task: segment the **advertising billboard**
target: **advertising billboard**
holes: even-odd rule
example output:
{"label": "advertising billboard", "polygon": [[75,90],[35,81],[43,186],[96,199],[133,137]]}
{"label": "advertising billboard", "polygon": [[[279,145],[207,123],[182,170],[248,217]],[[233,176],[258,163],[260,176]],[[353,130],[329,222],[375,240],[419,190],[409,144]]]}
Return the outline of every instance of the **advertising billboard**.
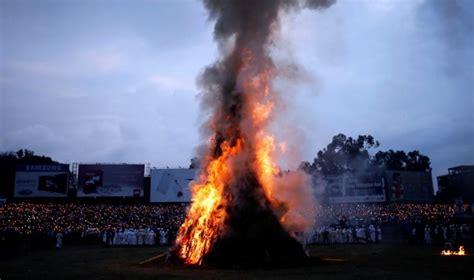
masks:
{"label": "advertising billboard", "polygon": [[345,174],[338,176],[329,176],[325,179],[327,183],[326,188],[326,193],[330,203],[353,203],[376,202],[386,202],[384,181],[381,176],[377,176],[373,174],[365,174],[356,176],[351,174]]}
{"label": "advertising billboard", "polygon": [[405,171],[390,171],[386,171],[386,181],[387,183],[390,201],[411,201],[426,202],[433,201],[434,197],[433,185],[431,173],[427,172]]}
{"label": "advertising billboard", "polygon": [[199,169],[152,169],[150,174],[151,178],[150,191],[150,202],[191,202],[192,196],[190,188],[190,184],[199,173]]}
{"label": "advertising billboard", "polygon": [[69,165],[65,164],[54,164],[52,165],[18,165],[16,169],[14,197],[67,197]]}
{"label": "advertising billboard", "polygon": [[77,197],[83,197],[144,197],[144,164],[80,164],[78,174],[78,182]]}

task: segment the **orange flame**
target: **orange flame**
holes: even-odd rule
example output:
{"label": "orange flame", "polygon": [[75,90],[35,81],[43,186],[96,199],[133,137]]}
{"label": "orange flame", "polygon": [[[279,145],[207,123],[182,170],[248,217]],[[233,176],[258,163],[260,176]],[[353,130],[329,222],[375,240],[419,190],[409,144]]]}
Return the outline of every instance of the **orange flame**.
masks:
{"label": "orange flame", "polygon": [[[241,149],[241,142],[239,140],[236,145],[231,147],[227,142],[223,142],[221,146],[223,152],[218,158],[214,159],[210,162],[204,175],[201,180],[206,183],[192,185],[193,197],[193,203],[190,208],[186,220],[181,227],[177,237],[176,243],[181,245],[179,252],[180,256],[189,264],[200,264],[202,258],[209,250],[212,244],[219,235],[224,220],[226,216],[223,205],[225,202],[223,195],[224,189],[229,182],[232,172],[232,168],[229,162],[229,158],[239,153]],[[186,241],[184,237],[189,237]]]}
{"label": "orange flame", "polygon": [[[233,163],[237,157],[245,153],[245,159],[249,161],[250,169],[254,171],[266,197],[275,208],[279,203],[274,197],[274,178],[279,172],[274,155],[275,147],[278,147],[273,136],[265,129],[271,117],[274,106],[274,97],[271,93],[270,79],[272,66],[262,67],[255,67],[255,62],[249,49],[242,52],[244,66],[240,70],[239,79],[243,90],[242,97],[244,99],[242,111],[244,118],[241,125],[244,134],[238,136],[237,144],[231,146],[228,141],[224,141],[220,147],[222,151],[221,155],[216,158],[210,157],[200,177],[200,183],[192,185],[193,202],[187,214],[186,219],[179,230],[176,242],[180,257],[188,264],[201,264],[203,258],[209,251],[222,232],[227,215],[225,209],[229,198],[224,196],[231,180],[234,176]],[[216,146],[213,140],[210,144],[211,155],[213,146]],[[211,119],[212,128],[217,129]],[[229,116],[225,116],[226,120],[229,120]],[[278,218],[283,222],[282,217]],[[220,114],[215,114],[216,118]]]}
{"label": "orange flame", "polygon": [[465,256],[466,254],[464,246],[460,246],[458,251],[444,250],[442,250],[441,255],[448,256],[453,256],[451,255],[460,256]]}

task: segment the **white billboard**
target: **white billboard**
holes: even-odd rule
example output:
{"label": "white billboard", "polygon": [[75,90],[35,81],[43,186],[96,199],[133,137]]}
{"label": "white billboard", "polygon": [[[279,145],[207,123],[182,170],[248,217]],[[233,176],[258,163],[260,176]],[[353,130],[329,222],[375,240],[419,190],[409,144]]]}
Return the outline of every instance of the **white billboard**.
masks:
{"label": "white billboard", "polygon": [[150,198],[150,202],[191,202],[192,196],[190,188],[190,184],[199,173],[199,169],[151,169]]}
{"label": "white billboard", "polygon": [[434,197],[432,177],[430,172],[402,171],[388,171],[386,173],[386,179],[390,201],[433,201]]}
{"label": "white billboard", "polygon": [[144,164],[79,164],[78,186],[77,197],[144,197]]}
{"label": "white billboard", "polygon": [[384,181],[382,177],[371,174],[366,174],[355,176],[351,174],[346,174],[338,176],[327,176],[325,179],[327,183],[326,192],[330,203],[353,203],[376,202],[384,202],[386,201]]}
{"label": "white billboard", "polygon": [[18,165],[16,169],[14,197],[67,197],[68,179],[69,165],[63,164],[50,164],[48,165]]}

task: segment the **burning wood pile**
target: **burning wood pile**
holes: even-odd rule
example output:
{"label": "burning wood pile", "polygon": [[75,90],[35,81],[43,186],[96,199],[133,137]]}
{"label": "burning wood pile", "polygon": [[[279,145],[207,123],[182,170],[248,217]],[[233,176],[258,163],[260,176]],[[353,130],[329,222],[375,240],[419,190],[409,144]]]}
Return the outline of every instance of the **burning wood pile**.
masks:
{"label": "burning wood pile", "polygon": [[204,0],[210,19],[215,19],[214,38],[218,44],[220,56],[214,64],[206,68],[200,79],[202,106],[209,119],[204,129],[207,138],[201,155],[203,168],[198,180],[192,187],[193,202],[181,227],[172,254],[187,264],[198,265],[205,263],[216,264],[269,263],[298,262],[306,257],[303,247],[294,237],[296,232],[301,232],[310,227],[314,221],[313,197],[308,179],[303,172],[282,172],[278,166],[277,147],[284,147],[284,143],[279,143],[268,129],[279,100],[271,82],[284,70],[277,68],[270,55],[270,51],[279,27],[279,18],[281,14],[305,7],[318,9],[328,7],[334,0],[291,1],[281,0],[232,0],[226,1]]}

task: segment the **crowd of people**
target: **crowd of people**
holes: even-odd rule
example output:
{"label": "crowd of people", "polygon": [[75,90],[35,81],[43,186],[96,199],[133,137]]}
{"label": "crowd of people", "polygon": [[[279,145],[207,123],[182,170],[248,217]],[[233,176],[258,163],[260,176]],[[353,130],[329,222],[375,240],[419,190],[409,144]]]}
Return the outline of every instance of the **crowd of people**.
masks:
{"label": "crowd of people", "polygon": [[[58,247],[62,246],[62,240],[98,240],[110,246],[148,245],[168,245],[172,243],[180,226],[184,220],[187,204],[129,205],[94,204],[79,204],[31,203],[19,202],[0,205],[0,239],[24,238],[30,236],[45,236],[55,241]],[[394,224],[398,227],[403,239],[413,243],[424,243],[428,244],[469,239],[472,233],[469,225],[458,224],[454,223],[454,206],[437,204],[392,204],[354,204],[320,205],[317,210],[316,225],[312,232],[306,234],[306,243],[334,244],[339,243],[374,243],[382,240],[382,225]]]}
{"label": "crowd of people", "polygon": [[65,239],[90,241],[95,240],[100,240],[109,245],[143,245],[168,244],[174,237],[184,219],[186,209],[185,205],[178,204],[148,205],[116,205],[100,204],[96,205],[86,204],[62,204],[8,203],[0,207],[0,237],[4,239],[25,238],[29,236],[44,236],[54,239],[60,232]]}
{"label": "crowd of people", "polygon": [[313,229],[313,231],[308,234],[306,239],[306,243],[329,244],[339,244],[362,243],[379,243],[382,239],[382,231],[380,225],[376,226],[372,224],[365,227],[360,226],[354,227],[329,226],[325,226]]}
{"label": "crowd of people", "polygon": [[397,230],[400,234],[399,238],[403,241],[413,244],[431,244],[442,245],[446,243],[458,244],[467,242],[473,239],[471,226],[467,224],[461,224],[456,220],[456,214],[460,211],[455,209],[456,205],[433,204],[390,203],[392,204],[339,204],[319,205],[317,211],[317,225],[307,238],[308,242],[323,244],[348,243],[369,243],[382,241],[381,225],[396,225]]}
{"label": "crowd of people", "polygon": [[407,224],[405,223],[401,226],[403,239],[409,243],[414,244],[431,244],[442,245],[447,243],[454,244],[464,244],[472,240],[472,230],[470,225],[466,224],[456,224],[452,223],[436,224],[421,224],[423,223]]}
{"label": "crowd of people", "polygon": [[321,205],[317,207],[317,216],[316,221],[321,225],[334,224],[342,222],[352,225],[357,225],[370,223],[375,224],[381,224],[393,222],[414,222],[418,221],[426,224],[450,222],[454,215],[454,206],[443,204],[424,204],[402,203],[378,204],[364,204],[337,204]]}

